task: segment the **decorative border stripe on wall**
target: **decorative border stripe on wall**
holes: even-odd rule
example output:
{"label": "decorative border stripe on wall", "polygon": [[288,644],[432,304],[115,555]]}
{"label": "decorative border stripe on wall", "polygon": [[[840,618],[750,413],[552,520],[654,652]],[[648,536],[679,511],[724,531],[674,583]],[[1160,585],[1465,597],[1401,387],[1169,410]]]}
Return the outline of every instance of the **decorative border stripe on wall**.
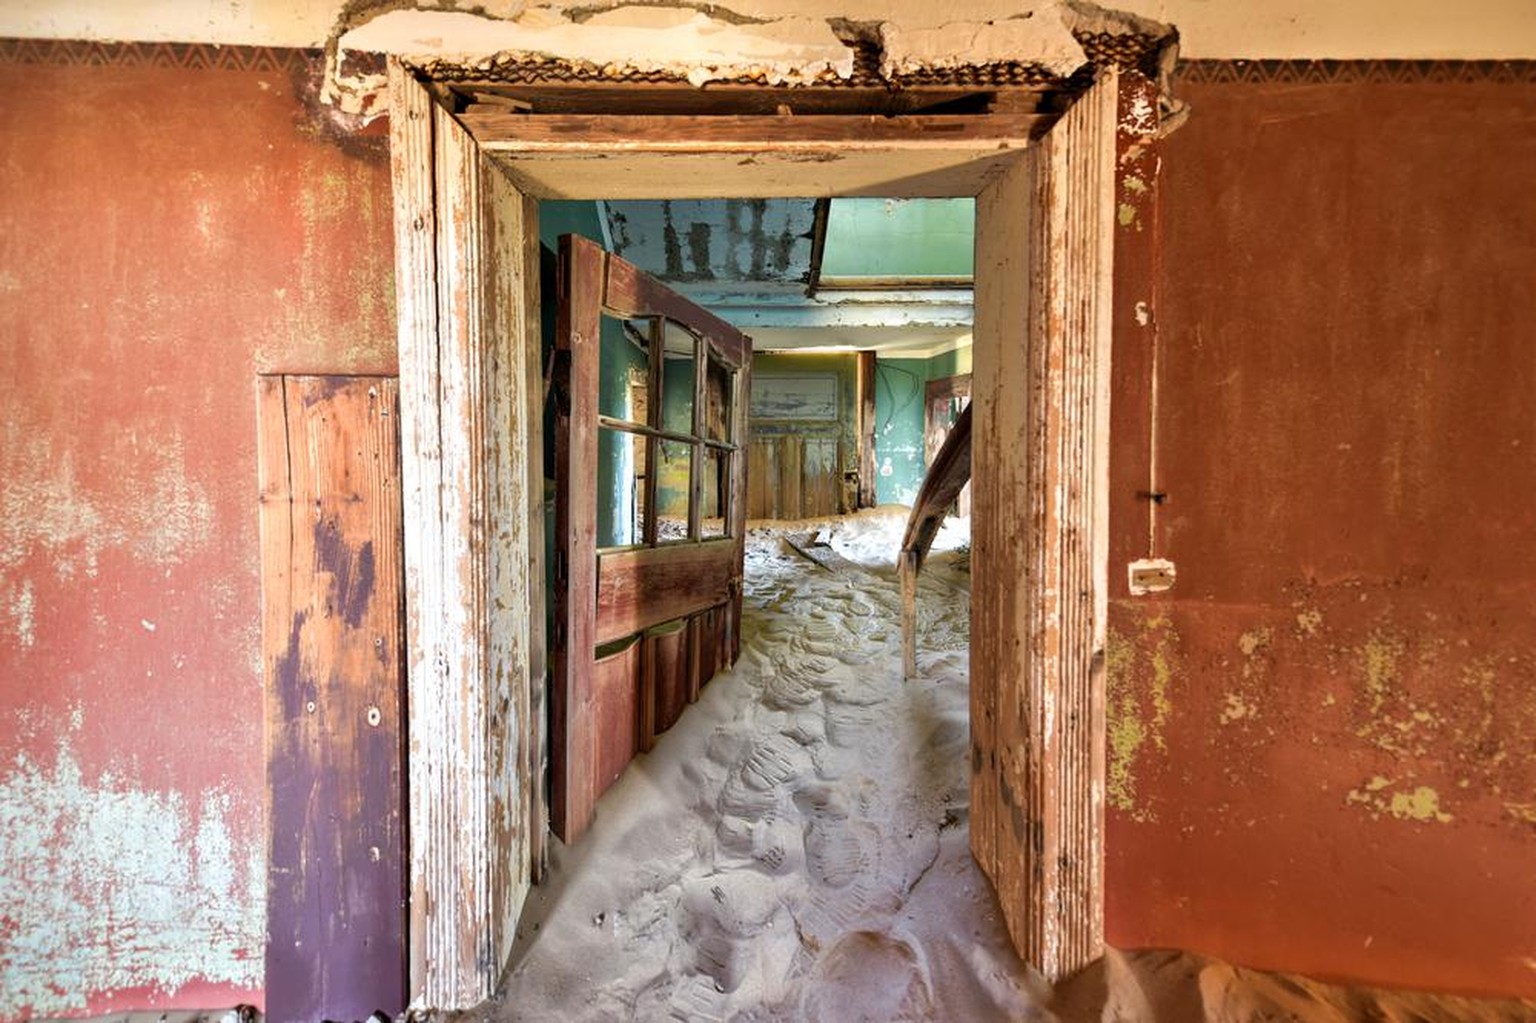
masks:
{"label": "decorative border stripe on wall", "polygon": [[1180,61],[1175,72],[1176,82],[1202,84],[1244,83],[1249,84],[1431,84],[1500,82],[1509,83],[1536,83],[1536,60],[1228,60],[1199,59]]}
{"label": "decorative border stripe on wall", "polygon": [[77,40],[0,38],[0,65],[31,65],[236,71],[283,73],[307,70],[322,58],[321,50],[258,46],[222,45],[202,43],[138,42],[114,43]]}

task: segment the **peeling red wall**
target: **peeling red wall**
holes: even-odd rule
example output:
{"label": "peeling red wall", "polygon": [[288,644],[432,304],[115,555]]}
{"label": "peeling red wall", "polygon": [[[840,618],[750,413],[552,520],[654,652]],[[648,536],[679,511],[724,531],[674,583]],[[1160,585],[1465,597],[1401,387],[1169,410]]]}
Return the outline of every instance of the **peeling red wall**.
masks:
{"label": "peeling red wall", "polygon": [[110,66],[61,66],[73,44],[61,45],[50,64],[0,64],[0,398],[5,431],[0,466],[0,850],[0,1018],[259,1002],[265,922],[264,782],[254,381],[259,372],[393,373],[395,344],[388,162],[382,145],[334,143],[295,90],[309,74],[303,55],[274,51],[254,70],[210,70],[198,64],[229,64],[227,48],[100,48]]}
{"label": "peeling red wall", "polygon": [[1165,141],[1156,203],[1122,222],[1122,239],[1161,223],[1161,266],[1139,284],[1154,315],[1151,330],[1119,332],[1115,357],[1142,366],[1156,344],[1156,414],[1143,387],[1116,414],[1116,493],[1147,489],[1149,422],[1156,425],[1156,484],[1170,496],[1156,512],[1152,544],[1178,566],[1172,593],[1133,599],[1124,593],[1124,561],[1148,554],[1147,510],[1116,504],[1110,683],[1107,929],[1113,945],[1189,947],[1241,963],[1388,985],[1536,996],[1536,407],[1536,84],[1439,81],[1422,69],[1398,85],[1339,74],[1332,83],[1184,81],[1180,91],[1194,109],[1187,125]]}

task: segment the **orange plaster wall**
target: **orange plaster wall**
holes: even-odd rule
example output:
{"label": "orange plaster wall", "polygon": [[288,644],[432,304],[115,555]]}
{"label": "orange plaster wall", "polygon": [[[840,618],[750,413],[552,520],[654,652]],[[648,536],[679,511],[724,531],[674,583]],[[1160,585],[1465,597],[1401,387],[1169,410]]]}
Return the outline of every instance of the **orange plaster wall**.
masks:
{"label": "orange plaster wall", "polygon": [[5,427],[0,462],[0,870],[0,1018],[261,1002],[265,848],[255,376],[272,371],[394,372],[392,251],[388,158],[381,142],[339,148],[297,94],[304,57],[279,51],[255,71],[197,68],[222,58],[214,48],[97,49],[109,66],[67,66],[86,46],[60,43],[41,64],[5,58],[0,66],[0,403]]}
{"label": "orange plaster wall", "polygon": [[1140,286],[1155,321],[1136,336],[1120,332],[1115,357],[1141,366],[1156,345],[1156,413],[1143,386],[1116,413],[1115,491],[1147,489],[1148,423],[1155,424],[1157,488],[1169,495],[1155,515],[1151,543],[1178,566],[1171,594],[1131,599],[1123,590],[1124,559],[1148,553],[1147,509],[1117,503],[1110,662],[1107,926],[1112,945],[1188,947],[1249,965],[1397,986],[1536,996],[1536,371],[1536,83],[1376,83],[1345,77],[1331,83],[1184,81],[1180,93],[1194,108],[1188,124],[1162,144],[1162,172],[1152,203],[1121,229],[1124,240],[1161,225],[1160,265]]}

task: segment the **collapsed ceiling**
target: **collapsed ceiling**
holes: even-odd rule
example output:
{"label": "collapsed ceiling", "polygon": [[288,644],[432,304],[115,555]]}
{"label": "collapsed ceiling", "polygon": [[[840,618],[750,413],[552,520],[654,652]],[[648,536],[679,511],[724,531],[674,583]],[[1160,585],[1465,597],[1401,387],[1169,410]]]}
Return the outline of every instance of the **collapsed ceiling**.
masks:
{"label": "collapsed ceiling", "polygon": [[440,82],[689,84],[695,88],[733,83],[775,87],[857,88],[895,91],[926,87],[1027,87],[1037,91],[1075,90],[1088,84],[1090,67],[1111,65],[1165,79],[1176,57],[1178,32],[1170,26],[1079,0],[1044,0],[999,18],[938,23],[859,19],[842,16],[755,17],[712,4],[700,9],[684,4],[622,5],[603,10],[507,5],[503,18],[481,6],[473,13],[426,4],[373,3],[359,5],[341,19],[328,42],[326,96],[338,109],[367,118],[384,112],[383,56],[395,56]]}
{"label": "collapsed ceiling", "polygon": [[[1176,56],[1177,34],[1171,27],[1076,0],[1043,0],[1000,18],[941,23],[810,16],[755,17],[718,6],[622,5],[603,10],[501,4],[501,11],[436,9],[390,2],[361,5],[339,23],[328,46],[326,93],[335,107],[366,121],[386,110],[384,56],[392,56],[443,86],[450,108],[462,113],[601,114],[1027,114],[1044,125],[1092,80],[1094,68],[1111,65],[1165,80]],[[613,250],[750,333],[760,348],[873,347],[921,356],[952,348],[970,338],[971,298],[965,275],[948,274],[947,287],[907,287],[909,280],[883,280],[879,289],[818,289],[826,207],[812,199],[740,199],[606,202],[602,211]],[[918,237],[899,240],[906,251],[919,254],[956,243]],[[866,269],[855,260],[851,275],[881,277],[876,262]]]}

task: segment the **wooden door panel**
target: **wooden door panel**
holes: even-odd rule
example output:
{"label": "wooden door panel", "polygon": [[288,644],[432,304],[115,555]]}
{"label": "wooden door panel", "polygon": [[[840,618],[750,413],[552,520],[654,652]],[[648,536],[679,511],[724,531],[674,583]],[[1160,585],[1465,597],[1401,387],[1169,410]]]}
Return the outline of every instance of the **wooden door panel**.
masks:
{"label": "wooden door panel", "polygon": [[690,682],[690,699],[696,701],[704,685],[729,663],[727,626],[728,606],[723,604],[708,609],[692,619],[693,636],[696,664]]}
{"label": "wooden door panel", "polygon": [[611,785],[641,748],[640,721],[641,693],[639,687],[643,648],[639,639],[632,639],[613,652],[607,652],[595,661],[592,687],[594,712],[598,717],[593,730],[594,783],[601,792]]}
{"label": "wooden door panel", "polygon": [[[749,476],[745,444],[751,341],[725,323],[586,239],[568,235],[561,240],[555,372],[552,386],[556,409],[556,535],[560,538],[553,577],[555,614],[551,728],[552,828],[564,841],[574,841],[590,823],[597,798],[634,754],[677,720],[704,680],[695,676],[705,666],[690,619],[712,608],[724,608],[722,629],[733,644],[740,601]],[[648,509],[637,546],[597,549],[598,427],[631,438],[648,451],[635,505]],[[647,377],[650,396],[643,407],[598,418],[604,316],[629,324],[624,338],[639,347],[648,370],[633,366],[634,348],[622,348],[628,366]],[[595,648],[643,636],[621,653],[595,661]],[[734,644],[730,658],[710,657],[715,670],[735,660]]]}
{"label": "wooden door panel", "polygon": [[279,1023],[325,1019],[363,1019],[380,1010],[391,1016],[403,1010],[406,994],[402,750],[402,526],[396,382],[388,377],[263,377],[259,383],[263,616],[270,827],[266,970],[267,1018]]}
{"label": "wooden door panel", "polygon": [[650,630],[645,635],[647,674],[645,688],[649,693],[651,704],[651,716],[647,748],[654,743],[655,739],[678,721],[689,701],[690,689],[690,632],[688,620],[679,620]]}
{"label": "wooden door panel", "polygon": [[845,507],[840,441],[836,437],[799,434],[795,433],[753,439],[750,446],[751,485],[748,493],[749,515],[755,519],[797,519],[838,515]]}
{"label": "wooden door panel", "polygon": [[596,640],[604,644],[729,600],[731,574],[736,565],[735,544],[727,539],[694,544],[604,552],[599,557]]}
{"label": "wooden door panel", "polygon": [[1117,79],[1111,69],[1069,109],[1021,165],[1000,177],[977,197],[977,265],[991,270],[977,279],[972,453],[974,514],[971,667],[972,795],[971,842],[977,861],[994,882],[1003,916],[1020,956],[1054,982],[1095,960],[1103,952],[1104,654],[1107,603],[1108,405]]}

